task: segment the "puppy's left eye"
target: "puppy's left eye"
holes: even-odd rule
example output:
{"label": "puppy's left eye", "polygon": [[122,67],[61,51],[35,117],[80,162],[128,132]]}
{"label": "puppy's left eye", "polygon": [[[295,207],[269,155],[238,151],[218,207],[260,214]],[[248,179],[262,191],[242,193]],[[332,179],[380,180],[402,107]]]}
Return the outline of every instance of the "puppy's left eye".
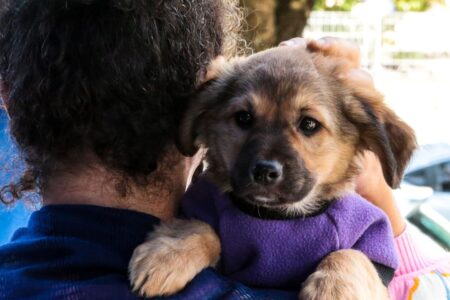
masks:
{"label": "puppy's left eye", "polygon": [[248,129],[252,126],[253,122],[253,117],[251,113],[247,111],[238,111],[234,116],[236,123],[240,128],[244,129]]}
{"label": "puppy's left eye", "polygon": [[321,128],[321,124],[316,120],[310,117],[305,117],[300,121],[299,128],[304,135],[306,136],[310,136],[316,133]]}

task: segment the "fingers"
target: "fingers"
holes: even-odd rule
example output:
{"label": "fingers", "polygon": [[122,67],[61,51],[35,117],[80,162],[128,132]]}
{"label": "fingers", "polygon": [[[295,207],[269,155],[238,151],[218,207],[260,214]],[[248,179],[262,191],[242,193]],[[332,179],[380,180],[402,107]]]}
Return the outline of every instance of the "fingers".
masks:
{"label": "fingers", "polygon": [[372,76],[367,72],[361,69],[351,69],[345,72],[338,77],[345,82],[346,82],[351,86],[358,86],[362,88],[374,88],[374,84]]}
{"label": "fingers", "polygon": [[370,74],[361,69],[360,60],[361,58],[359,48],[355,43],[344,39],[331,37],[326,37],[316,40],[310,40],[297,37],[280,43],[280,46],[297,46],[305,48],[312,52],[322,53],[323,55],[333,57],[339,59],[344,59],[347,61],[345,69],[340,70],[343,72],[338,76],[341,80],[345,81],[350,85],[369,88],[374,88],[374,83]]}
{"label": "fingers", "polygon": [[356,180],[356,191],[360,194],[365,194],[365,190],[370,190],[371,186],[375,183],[381,181],[379,180],[383,175],[382,168],[378,158],[372,151],[364,151],[360,157],[360,172]]}
{"label": "fingers", "polygon": [[320,39],[308,41],[307,46],[308,50],[315,52],[319,52],[326,56],[346,59],[350,64],[351,68],[360,68],[360,54],[359,47],[354,43],[350,41],[344,39],[329,37],[325,37]]}
{"label": "fingers", "polygon": [[339,76],[341,80],[345,81],[351,85],[370,88],[374,87],[373,77],[367,72],[361,69],[360,60],[360,54],[359,47],[354,43],[344,39],[329,37],[325,37],[317,40],[311,40],[307,42],[307,49],[313,52],[319,52],[326,56],[344,59],[346,60],[348,64],[345,69],[343,74]]}
{"label": "fingers", "polygon": [[281,46],[299,46],[306,49],[308,41],[306,39],[298,37],[285,41],[282,42],[278,45]]}
{"label": "fingers", "polygon": [[338,58],[342,58],[348,60],[351,68],[360,68],[360,54],[359,47],[354,43],[350,41],[344,39],[332,37],[326,37],[316,40],[310,40],[298,37],[285,41],[281,42],[278,46],[299,46],[307,49],[313,52],[319,52],[326,56],[330,56]]}

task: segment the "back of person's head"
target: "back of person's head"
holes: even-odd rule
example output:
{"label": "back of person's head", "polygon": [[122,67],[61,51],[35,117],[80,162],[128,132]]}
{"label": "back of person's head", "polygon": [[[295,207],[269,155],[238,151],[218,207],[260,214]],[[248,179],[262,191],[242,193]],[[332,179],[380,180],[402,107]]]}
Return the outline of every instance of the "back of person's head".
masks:
{"label": "back of person's head", "polygon": [[[10,118],[10,131],[28,167],[28,182],[30,186],[36,181],[42,185],[57,166],[74,164],[85,155],[93,154],[107,167],[129,177],[139,177],[148,175],[156,168],[157,162],[166,147],[172,143],[179,115],[184,107],[183,97],[191,93],[210,60],[223,52],[232,18],[237,22],[234,0],[7,0],[2,0],[0,20],[0,72],[3,98]],[[15,196],[20,198],[20,191],[16,191]]]}

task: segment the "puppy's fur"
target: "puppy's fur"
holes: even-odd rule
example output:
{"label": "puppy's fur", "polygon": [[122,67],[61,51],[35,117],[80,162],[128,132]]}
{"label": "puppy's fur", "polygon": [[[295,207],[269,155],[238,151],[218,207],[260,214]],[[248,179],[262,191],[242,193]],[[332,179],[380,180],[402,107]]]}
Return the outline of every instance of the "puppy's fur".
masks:
{"label": "puppy's fur", "polygon": [[[416,144],[414,134],[410,127],[399,119],[383,102],[383,97],[375,89],[361,88],[338,78],[349,68],[349,62],[330,59],[319,54],[312,54],[299,47],[284,47],[272,49],[246,58],[239,58],[222,67],[214,78],[201,87],[181,124],[181,131],[178,144],[184,155],[194,155],[200,147],[207,147],[206,159],[208,167],[204,174],[226,192],[231,192],[238,202],[264,209],[286,217],[306,216],[315,213],[328,202],[353,190],[353,178],[358,172],[358,156],[365,150],[372,150],[381,161],[385,178],[392,188],[399,185],[404,169]],[[353,250],[342,250],[330,255],[306,281],[301,293],[302,299],[378,299],[387,297],[387,293],[370,262],[364,255]],[[159,270],[169,266],[145,265],[142,251],[138,251],[131,264],[131,274],[143,273],[150,274],[149,281],[158,278]],[[176,289],[146,290],[147,284],[132,279],[132,283],[142,293],[148,295],[166,294],[182,287],[180,283],[171,283],[168,276],[162,286],[176,285]],[[263,179],[254,171],[261,162],[268,162],[277,169],[273,182],[272,173],[264,173]],[[198,261],[189,261],[190,254],[179,252],[186,264],[194,264]],[[361,276],[355,267],[358,263],[369,276]],[[208,247],[199,242],[197,248],[202,254]],[[211,264],[216,258],[193,269],[198,270]],[[175,248],[184,249],[182,240]],[[148,256],[160,255],[147,252]],[[213,232],[209,229],[208,236]]]}

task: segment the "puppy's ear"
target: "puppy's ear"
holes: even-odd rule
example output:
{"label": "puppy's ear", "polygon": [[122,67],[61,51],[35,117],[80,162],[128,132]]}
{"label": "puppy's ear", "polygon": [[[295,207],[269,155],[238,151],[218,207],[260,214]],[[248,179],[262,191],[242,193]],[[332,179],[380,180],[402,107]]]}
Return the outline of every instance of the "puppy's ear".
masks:
{"label": "puppy's ear", "polygon": [[392,110],[387,107],[383,100],[383,96],[373,88],[361,87],[353,87],[353,97],[344,98],[345,116],[359,129],[360,139],[359,150],[371,150],[377,155],[382,165],[384,176],[388,184],[394,188],[398,187],[402,179],[405,168],[411,157],[413,152],[417,145],[414,132],[411,127],[401,120],[398,117]]}
{"label": "puppy's ear", "polygon": [[190,97],[188,106],[181,120],[176,141],[176,145],[181,153],[186,156],[192,156],[196,154],[200,146],[199,137],[202,126],[203,117],[210,107],[213,100],[208,90],[215,82],[215,78],[205,82],[199,87],[194,95]]}
{"label": "puppy's ear", "polygon": [[232,63],[230,62],[237,62],[240,58],[236,58],[229,62],[226,62],[223,56],[219,56],[212,61],[208,67],[207,70],[196,91],[189,100],[188,107],[184,113],[179,127],[178,136],[176,140],[176,144],[180,152],[186,156],[193,156],[199,149],[201,142],[198,138],[201,137],[201,131],[204,125],[204,118],[205,114],[216,102],[220,88],[219,77],[226,72],[226,70],[231,69]]}
{"label": "puppy's ear", "polygon": [[400,184],[406,167],[414,151],[417,147],[417,143],[414,131],[411,127],[400,119],[398,117],[391,109],[387,108],[383,111],[382,120],[389,139],[390,146],[397,163],[394,180],[391,184],[391,187],[397,188]]}

